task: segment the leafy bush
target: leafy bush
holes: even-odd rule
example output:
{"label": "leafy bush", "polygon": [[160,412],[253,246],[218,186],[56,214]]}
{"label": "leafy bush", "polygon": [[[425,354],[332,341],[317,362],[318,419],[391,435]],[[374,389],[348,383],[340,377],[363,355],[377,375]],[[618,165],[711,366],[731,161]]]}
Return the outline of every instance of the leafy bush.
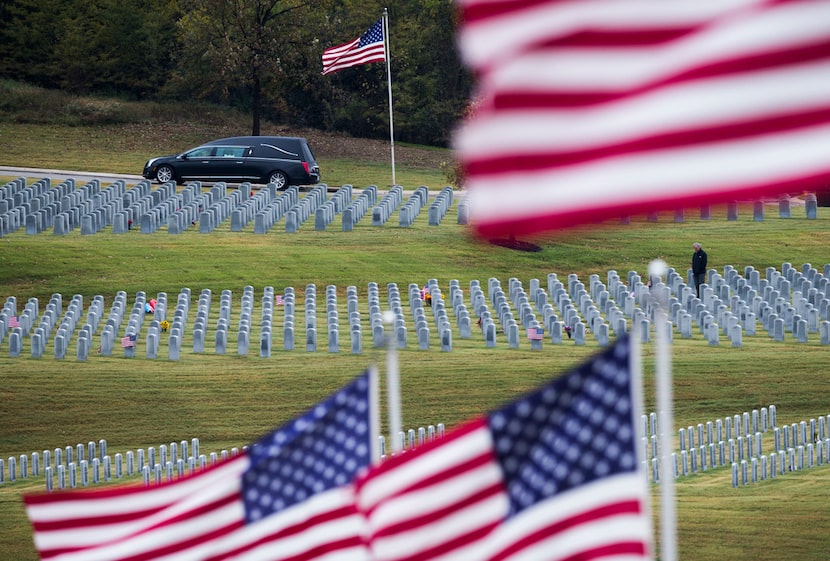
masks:
{"label": "leafy bush", "polygon": [[440,170],[444,173],[448,183],[456,189],[463,189],[466,177],[463,167],[456,159],[451,161],[443,161],[439,164]]}
{"label": "leafy bush", "polygon": [[112,124],[128,122],[132,120],[124,104],[114,99],[109,99],[86,97],[79,97],[70,100],[64,107],[64,114],[68,123],[74,123],[86,125],[107,124]]}

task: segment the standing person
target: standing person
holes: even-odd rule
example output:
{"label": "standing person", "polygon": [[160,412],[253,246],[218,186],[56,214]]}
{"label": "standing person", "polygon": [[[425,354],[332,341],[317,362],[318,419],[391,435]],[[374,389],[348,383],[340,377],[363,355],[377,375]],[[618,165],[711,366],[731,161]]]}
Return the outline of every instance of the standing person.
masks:
{"label": "standing person", "polygon": [[706,272],[707,268],[707,253],[702,249],[702,245],[696,241],[693,245],[694,251],[692,259],[692,269],[694,281],[698,298],[700,298],[700,286],[705,283]]}

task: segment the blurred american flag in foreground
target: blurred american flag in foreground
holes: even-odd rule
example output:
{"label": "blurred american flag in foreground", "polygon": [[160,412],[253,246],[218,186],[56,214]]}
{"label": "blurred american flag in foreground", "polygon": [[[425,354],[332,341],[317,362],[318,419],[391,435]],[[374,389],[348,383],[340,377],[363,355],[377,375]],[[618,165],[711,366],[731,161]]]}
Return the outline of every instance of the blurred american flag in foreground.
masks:
{"label": "blurred american flag in foreground", "polygon": [[739,199],[830,188],[830,20],[830,1],[809,0],[460,0],[462,20],[458,39],[463,57],[479,79],[473,115],[458,131],[454,143],[467,176],[472,225],[484,237],[531,234],[569,226],[655,211],[729,202]]}

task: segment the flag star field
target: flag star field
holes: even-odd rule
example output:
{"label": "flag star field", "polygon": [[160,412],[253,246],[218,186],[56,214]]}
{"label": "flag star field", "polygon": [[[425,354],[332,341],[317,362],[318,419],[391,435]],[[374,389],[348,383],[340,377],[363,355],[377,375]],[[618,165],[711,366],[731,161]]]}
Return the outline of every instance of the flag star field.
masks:
{"label": "flag star field", "polygon": [[252,522],[304,501],[312,496],[328,489],[349,483],[360,469],[368,465],[370,458],[368,416],[366,398],[368,380],[363,377],[356,380],[349,389],[318,405],[303,416],[296,419],[278,431],[268,435],[250,448],[251,467],[243,476],[243,496],[247,520]]}
{"label": "flag star field", "polygon": [[631,415],[631,401],[628,393],[627,352],[609,353],[557,380],[540,391],[533,393],[490,415],[490,424],[497,456],[504,472],[510,503],[510,515],[517,514],[526,508],[553,495],[613,474],[635,471],[637,464]]}

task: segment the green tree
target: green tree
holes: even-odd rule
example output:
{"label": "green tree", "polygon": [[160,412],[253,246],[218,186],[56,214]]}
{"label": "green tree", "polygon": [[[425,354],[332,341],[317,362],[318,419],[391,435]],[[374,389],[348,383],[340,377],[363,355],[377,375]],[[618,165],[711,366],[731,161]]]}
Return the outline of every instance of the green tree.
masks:
{"label": "green tree", "polygon": [[169,80],[170,54],[174,46],[174,24],[176,16],[172,5],[163,0],[76,0],[65,23],[72,32],[63,35],[57,45],[56,59],[61,69],[61,85],[67,89],[80,92],[96,92],[106,91],[138,97],[146,97],[155,93]]}
{"label": "green tree", "polygon": [[394,27],[395,34],[391,37],[393,86],[395,97],[395,124],[396,134],[401,140],[434,145],[448,145],[452,131],[469,98],[472,80],[462,63],[456,48],[455,37],[458,16],[450,0],[419,0],[413,3],[400,3],[398,10],[400,20]]}
{"label": "green tree", "polygon": [[283,73],[283,61],[295,55],[296,45],[294,40],[311,10],[321,2],[317,0],[187,0],[183,7],[183,15],[179,22],[182,44],[174,84],[176,88],[191,88],[198,96],[209,99],[219,98],[224,100],[243,104],[252,113],[252,134],[256,135],[260,133],[265,90],[277,85],[277,78]]}
{"label": "green tree", "polygon": [[321,54],[327,48],[353,39],[375,22],[388,5],[395,132],[397,140],[445,146],[469,96],[471,77],[461,64],[455,47],[456,13],[450,0],[6,0],[0,3],[0,76],[80,93],[124,95],[137,98],[201,99],[230,105],[252,113],[252,132],[259,135],[262,118],[279,123],[347,132],[355,136],[386,138],[389,130],[386,63],[375,63],[349,68],[335,74],[322,76]]}
{"label": "green tree", "polygon": [[65,18],[70,9],[66,2],[61,0],[4,0],[0,5],[0,73],[3,77],[26,81],[45,87],[55,87],[59,85],[58,77],[60,69],[53,56],[61,39],[67,32]]}

